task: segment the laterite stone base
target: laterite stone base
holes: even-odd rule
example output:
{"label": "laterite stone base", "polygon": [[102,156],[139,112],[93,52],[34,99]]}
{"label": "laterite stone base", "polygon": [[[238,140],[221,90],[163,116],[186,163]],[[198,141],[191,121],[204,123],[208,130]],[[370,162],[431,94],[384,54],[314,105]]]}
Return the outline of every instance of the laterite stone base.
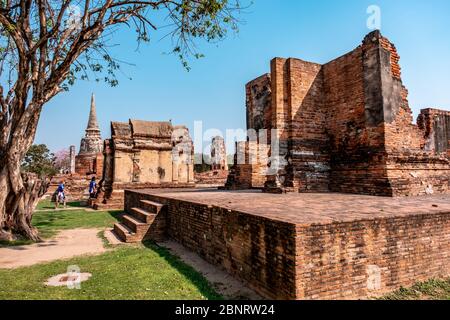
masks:
{"label": "laterite stone base", "polygon": [[130,213],[145,200],[161,204],[165,210],[156,229],[158,236],[171,238],[241,280],[262,296],[272,299],[361,299],[378,296],[419,281],[450,276],[450,200],[448,195],[442,195],[402,198],[395,198],[342,194],[292,194],[275,195],[253,190],[243,191],[220,191],[209,189],[190,189],[186,190],[153,190],[125,191],[125,210]]}

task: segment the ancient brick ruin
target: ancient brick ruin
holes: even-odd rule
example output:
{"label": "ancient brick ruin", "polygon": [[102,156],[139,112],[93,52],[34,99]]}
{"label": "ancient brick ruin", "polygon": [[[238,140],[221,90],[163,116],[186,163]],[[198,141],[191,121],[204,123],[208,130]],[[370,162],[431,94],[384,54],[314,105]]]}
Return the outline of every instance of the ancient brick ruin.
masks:
{"label": "ancient brick ruin", "polygon": [[212,139],[211,148],[211,162],[212,170],[228,170],[227,156],[225,144],[225,140],[221,136],[217,136]]}
{"label": "ancient brick ruin", "polygon": [[[212,137],[211,144],[211,152],[210,150],[211,159],[210,170],[202,172],[195,172],[195,181],[197,186],[201,186],[222,187],[227,180],[228,174],[228,162],[226,150],[225,142],[224,138],[220,136]],[[203,164],[204,166],[208,166],[208,164]],[[202,163],[204,160],[202,158]]]}
{"label": "ancient brick ruin", "polygon": [[50,197],[54,200],[56,197],[55,193],[58,186],[63,180],[65,182],[67,201],[85,201],[89,198],[88,188],[91,177],[96,177],[98,181],[101,179],[103,171],[103,163],[104,159],[103,152],[103,143],[97,119],[95,100],[95,96],[92,94],[89,117],[87,127],[85,131],[85,137],[81,139],[79,152],[76,156],[75,146],[69,146],[70,169],[66,172],[62,173],[52,177],[48,191],[47,189],[46,197]]}
{"label": "ancient brick ruin", "polygon": [[249,189],[258,188],[263,189],[267,180],[268,168],[268,159],[270,148],[268,144],[259,143],[256,141],[242,141],[236,143],[236,153],[234,157],[234,164],[230,171],[224,188],[230,190]]}
{"label": "ancient brick ruin", "polygon": [[256,79],[247,84],[247,127],[254,130],[267,129],[267,141],[279,139],[280,158],[272,156],[270,160],[283,164],[276,172],[263,172],[271,164],[266,160],[271,154],[270,146],[259,138],[239,145],[237,149],[246,150],[244,157],[258,160],[238,164],[237,159],[226,186],[231,189],[244,189],[250,187],[265,187],[266,192],[338,192],[390,196],[407,196],[449,192],[450,176],[450,112],[436,109],[423,109],[415,125],[413,121],[412,113],[408,103],[408,92],[402,83],[398,54],[394,45],[376,30],[366,36],[361,45],[349,53],[323,65],[292,58],[276,58],[271,61],[271,72]]}
{"label": "ancient brick ruin", "polygon": [[90,112],[85,137],[81,139],[79,154],[75,157],[75,173],[82,175],[96,175],[101,176],[103,169],[103,143],[97,119],[95,100],[95,96],[92,94]]}
{"label": "ancient brick ruin", "polygon": [[[247,85],[247,127],[251,130],[248,141],[236,143],[236,154],[224,190],[202,189],[146,189],[125,191],[125,213],[122,223],[114,225],[115,233],[126,242],[138,242],[145,238],[160,241],[169,238],[234,276],[267,299],[356,299],[379,296],[396,289],[433,278],[447,278],[450,274],[450,204],[449,200],[450,160],[450,112],[434,109],[422,110],[416,124],[412,122],[412,114],[400,76],[399,58],[394,46],[378,32],[372,32],[355,51],[323,65],[292,59],[275,58],[271,64],[271,73],[258,78]],[[410,197],[375,197],[371,195],[406,196]]]}
{"label": "ancient brick ruin", "polygon": [[117,122],[111,122],[111,138],[104,141],[104,168],[101,186],[102,193],[93,205],[97,208],[123,208],[123,194],[125,189],[162,188],[177,188],[194,186],[193,162],[193,143],[188,130],[185,126],[174,126],[169,122],[156,122],[136,120],[131,120],[127,123]]}

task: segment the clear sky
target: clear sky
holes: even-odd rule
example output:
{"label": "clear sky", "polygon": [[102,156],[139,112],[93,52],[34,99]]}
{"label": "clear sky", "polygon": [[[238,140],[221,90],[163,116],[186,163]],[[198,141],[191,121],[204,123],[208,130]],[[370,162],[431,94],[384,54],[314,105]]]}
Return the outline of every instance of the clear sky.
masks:
{"label": "clear sky", "polygon": [[191,62],[192,71],[185,71],[176,56],[164,54],[170,50],[170,42],[161,39],[164,33],[156,33],[151,43],[137,49],[132,31],[125,31],[117,34],[113,43],[121,44],[114,48],[115,57],[135,65],[123,65],[124,76],[119,77],[120,83],[118,87],[112,88],[102,83],[79,81],[69,92],[60,94],[44,107],[35,143],[46,143],[53,152],[76,144],[77,151],[87,123],[91,92],[96,94],[98,118],[104,139],[110,135],[109,121],[126,121],[130,118],[136,119],[160,121],[172,119],[174,124],[185,124],[193,131],[194,121],[202,120],[204,129],[215,128],[223,131],[236,128],[245,128],[245,84],[254,78],[269,71],[269,62],[274,57],[294,57],[321,63],[327,62],[357,47],[369,30],[365,24],[369,15],[365,12],[371,4],[381,7],[381,30],[396,46],[400,54],[403,80],[409,91],[410,104],[416,117],[421,108],[436,107],[450,111],[450,0],[325,0],[254,0],[253,6],[240,16],[243,21],[238,34],[230,34],[226,40],[217,44],[199,43],[199,50],[205,54],[205,58]]}

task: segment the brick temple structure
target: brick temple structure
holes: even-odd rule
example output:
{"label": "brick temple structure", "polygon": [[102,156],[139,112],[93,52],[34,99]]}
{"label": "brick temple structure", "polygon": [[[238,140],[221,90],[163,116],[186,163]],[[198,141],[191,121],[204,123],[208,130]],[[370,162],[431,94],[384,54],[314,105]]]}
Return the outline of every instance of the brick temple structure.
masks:
{"label": "brick temple structure", "polygon": [[97,119],[95,100],[95,96],[92,94],[91,100],[91,104],[89,117],[85,135],[81,140],[79,153],[75,158],[75,172],[80,175],[94,175],[101,177],[103,170],[103,143]]}
{"label": "brick temple structure", "polygon": [[[260,156],[253,163],[235,164],[226,186],[231,189],[245,189],[249,187],[265,187],[266,192],[337,192],[389,196],[407,196],[449,192],[450,176],[450,112],[436,109],[423,109],[415,125],[408,101],[408,92],[402,82],[398,54],[394,45],[376,30],[366,36],[361,45],[354,50],[326,64],[319,64],[292,58],[276,58],[271,61],[271,72],[256,79],[247,84],[247,127],[256,130],[267,129],[268,145],[273,138],[279,138],[280,158],[270,158],[282,164],[276,172],[263,174],[268,165],[267,156],[271,156],[270,146],[257,141],[243,142],[237,148],[246,151],[246,158]],[[272,129],[276,129],[276,137],[271,137]]]}
{"label": "brick temple structure", "polygon": [[186,126],[174,126],[169,122],[156,122],[136,120],[130,120],[126,123],[118,122],[111,122],[111,138],[104,141],[104,164],[103,179],[100,184],[102,192],[93,204],[96,209],[115,208],[123,208],[124,194],[124,189],[163,188],[172,188],[191,187],[195,186],[193,169],[194,165],[193,148],[193,143]]}
{"label": "brick temple structure", "polygon": [[[177,242],[269,299],[363,299],[377,297],[397,289],[432,279],[445,279],[450,276],[450,257],[449,144],[450,112],[433,109],[423,110],[414,125],[407,99],[407,92],[401,81],[396,48],[377,31],[367,36],[357,49],[329,63],[321,65],[296,59],[273,59],[270,73],[247,84],[247,124],[249,129],[277,129],[262,132],[257,139],[237,143],[233,168],[228,177],[227,190],[201,189],[149,189],[125,191],[125,216],[122,224],[116,224],[113,229],[125,242],[137,242],[146,239],[161,241],[167,239]],[[273,156],[276,144],[263,143],[268,138],[279,138],[280,157]],[[265,193],[258,189],[282,194]],[[281,170],[271,164],[281,164]],[[380,197],[371,195],[387,195],[392,197]]]}

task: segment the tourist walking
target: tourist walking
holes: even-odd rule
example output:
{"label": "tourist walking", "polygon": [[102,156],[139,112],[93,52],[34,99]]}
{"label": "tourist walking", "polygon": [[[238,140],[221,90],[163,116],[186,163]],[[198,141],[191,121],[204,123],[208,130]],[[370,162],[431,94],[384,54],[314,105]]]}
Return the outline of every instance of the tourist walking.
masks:
{"label": "tourist walking", "polygon": [[96,198],[96,192],[97,186],[96,179],[97,178],[93,177],[92,178],[89,185],[89,191],[90,197],[91,199]]}
{"label": "tourist walking", "polygon": [[60,203],[62,203],[64,208],[66,208],[66,204],[65,187],[65,182],[63,179],[58,186],[57,191],[56,189],[56,194],[55,209],[57,209]]}

